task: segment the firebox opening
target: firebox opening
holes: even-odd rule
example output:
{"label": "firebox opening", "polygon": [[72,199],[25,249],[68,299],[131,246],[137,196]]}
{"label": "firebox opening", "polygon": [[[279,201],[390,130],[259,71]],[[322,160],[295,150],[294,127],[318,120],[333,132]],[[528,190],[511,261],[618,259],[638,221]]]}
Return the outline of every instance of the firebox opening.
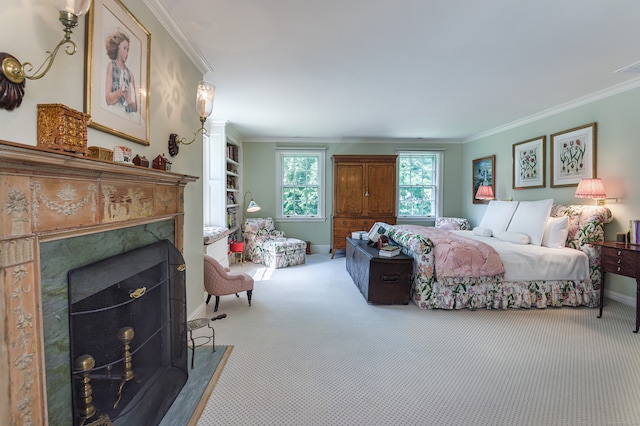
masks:
{"label": "firebox opening", "polygon": [[186,338],[186,298],[184,261],[180,253],[168,239],[68,271],[69,321],[71,344],[70,357],[72,376],[72,393],[74,425],[88,424],[102,416],[107,416],[115,424],[158,424],[184,385],[188,376]]}

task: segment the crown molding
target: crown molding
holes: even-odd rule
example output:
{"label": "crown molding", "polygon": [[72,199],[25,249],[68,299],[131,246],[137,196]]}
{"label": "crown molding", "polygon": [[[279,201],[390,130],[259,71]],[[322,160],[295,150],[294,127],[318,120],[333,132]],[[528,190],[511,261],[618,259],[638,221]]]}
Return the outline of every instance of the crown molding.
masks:
{"label": "crown molding", "polygon": [[195,42],[191,39],[173,16],[169,13],[160,0],[143,0],[144,2],[158,20],[188,57],[204,76],[207,72],[212,72],[213,68],[201,51],[197,47]]}
{"label": "crown molding", "polygon": [[504,132],[536,121],[545,118],[592,103],[596,101],[640,87],[640,77],[636,78],[582,97],[550,109],[531,115],[504,125],[479,133],[463,140],[463,144],[483,138]]}

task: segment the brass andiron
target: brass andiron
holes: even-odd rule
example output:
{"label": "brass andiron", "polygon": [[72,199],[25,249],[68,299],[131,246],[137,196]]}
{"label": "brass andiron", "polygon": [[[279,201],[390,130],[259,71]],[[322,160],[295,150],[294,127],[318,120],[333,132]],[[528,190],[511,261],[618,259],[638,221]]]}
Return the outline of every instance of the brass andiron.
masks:
{"label": "brass andiron", "polygon": [[117,338],[123,344],[124,358],[124,370],[122,374],[122,379],[119,387],[118,396],[113,408],[117,408],[122,397],[122,392],[124,385],[135,377],[132,367],[130,348],[130,343],[133,339],[135,334],[132,327],[127,326],[122,328],[118,331]]}
{"label": "brass andiron", "polygon": [[95,367],[95,359],[90,355],[82,355],[75,360],[75,370],[82,372],[82,382],[79,394],[81,398],[78,404],[80,408],[78,414],[82,420],[81,425],[84,425],[85,422],[96,414],[96,409],[93,403],[92,394],[92,389],[90,382],[89,372]]}

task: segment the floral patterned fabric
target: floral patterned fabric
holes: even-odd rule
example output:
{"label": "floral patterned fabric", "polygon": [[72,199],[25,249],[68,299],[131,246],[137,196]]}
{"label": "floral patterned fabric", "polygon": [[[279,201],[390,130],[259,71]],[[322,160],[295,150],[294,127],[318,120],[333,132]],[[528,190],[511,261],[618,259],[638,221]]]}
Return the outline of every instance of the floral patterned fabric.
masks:
{"label": "floral patterned fabric", "polygon": [[612,216],[608,208],[600,206],[568,205],[554,205],[551,212],[554,217],[569,216],[569,232],[566,246],[584,251],[589,258],[590,272],[590,279],[577,281],[569,280],[516,282],[512,281],[503,281],[493,284],[487,283],[475,284],[461,280],[454,285],[442,285],[435,280],[433,242],[421,236],[384,223],[373,224],[383,234],[400,245],[403,252],[415,258],[411,294],[412,299],[421,309],[474,309],[539,308],[569,306],[582,306],[597,307],[599,302],[598,290],[601,284],[600,249],[592,243],[604,241],[604,224],[611,222]]}
{"label": "floral patterned fabric", "polygon": [[458,230],[471,230],[471,226],[467,219],[463,218],[447,217],[437,217],[435,223],[435,227],[439,228],[442,227]]}
{"label": "floral patterned fabric", "polygon": [[305,263],[306,259],[306,242],[293,238],[285,238],[285,233],[274,228],[274,220],[270,217],[265,218],[247,218],[243,224],[243,234],[245,245],[245,257],[251,260],[255,263],[263,264],[272,268],[281,268]]}

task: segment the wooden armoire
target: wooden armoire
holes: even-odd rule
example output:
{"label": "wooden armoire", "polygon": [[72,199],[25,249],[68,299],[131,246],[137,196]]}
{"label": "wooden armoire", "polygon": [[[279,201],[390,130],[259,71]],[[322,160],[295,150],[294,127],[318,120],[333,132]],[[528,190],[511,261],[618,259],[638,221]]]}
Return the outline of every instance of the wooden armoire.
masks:
{"label": "wooden armoire", "polygon": [[332,159],[334,172],[333,178],[334,182],[332,227],[332,259],[337,250],[346,250],[346,238],[351,236],[353,231],[368,231],[376,221],[396,224],[396,167],[397,155],[334,155]]}

